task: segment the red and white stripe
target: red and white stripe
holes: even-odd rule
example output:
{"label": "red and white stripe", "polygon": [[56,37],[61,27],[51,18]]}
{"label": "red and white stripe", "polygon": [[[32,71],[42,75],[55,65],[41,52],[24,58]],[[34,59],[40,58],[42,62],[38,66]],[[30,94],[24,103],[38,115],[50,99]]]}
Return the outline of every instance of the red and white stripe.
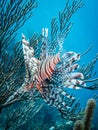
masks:
{"label": "red and white stripe", "polygon": [[71,72],[77,69],[78,67],[79,69],[79,65],[77,64],[73,64],[75,65],[72,65],[66,69],[68,69],[68,72]]}
{"label": "red and white stripe", "polygon": [[38,69],[37,80],[37,84],[36,85],[39,90],[42,90],[39,88],[43,86],[41,86],[42,81],[46,80],[44,79],[49,79],[53,73],[53,72],[55,68],[55,67],[60,60],[60,55],[58,54],[54,56],[51,56],[50,58],[50,56],[45,59],[45,60],[41,62]]}
{"label": "red and white stripe", "polygon": [[73,72],[75,73],[70,73],[70,77],[71,79],[75,79],[79,78],[80,79],[84,79],[84,78],[83,74],[78,72]]}
{"label": "red and white stripe", "polygon": [[84,81],[76,79],[70,79],[65,82],[64,83],[65,86],[63,87],[75,89],[80,89],[79,85],[81,85],[85,87],[86,85],[86,83]]}

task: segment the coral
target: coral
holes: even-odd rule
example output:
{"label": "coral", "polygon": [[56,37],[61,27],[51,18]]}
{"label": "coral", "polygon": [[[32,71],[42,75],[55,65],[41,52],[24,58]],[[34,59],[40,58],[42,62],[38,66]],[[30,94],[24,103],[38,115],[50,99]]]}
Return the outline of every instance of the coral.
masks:
{"label": "coral", "polygon": [[96,107],[96,103],[95,99],[89,99],[87,105],[85,112],[85,114],[83,120],[84,126],[84,130],[90,130],[92,125],[92,121],[94,113],[95,107]]}
{"label": "coral", "polygon": [[74,126],[73,130],[83,130],[83,122],[81,120],[77,120],[74,125]]}
{"label": "coral", "polygon": [[35,0],[28,0],[28,2],[25,0],[11,0],[7,1],[3,0],[0,3],[0,20],[1,18],[0,25],[0,53],[5,51],[5,50],[11,43],[14,39],[17,33],[17,30],[21,27],[22,27],[25,22],[32,16],[32,10],[37,7],[37,4]]}
{"label": "coral", "polygon": [[[40,102],[36,102],[36,103],[31,101],[27,102],[28,101],[22,101],[24,102],[20,102],[16,104],[11,106],[11,107],[6,108],[4,111],[5,111],[5,115],[7,116],[5,130],[13,130],[20,129],[23,125],[27,123],[28,125],[28,129],[29,127],[28,121],[31,121],[34,116],[38,113],[43,106],[44,104]],[[17,108],[14,108],[15,107]]]}
{"label": "coral", "polygon": [[93,117],[95,108],[96,106],[96,101],[93,97],[92,99],[89,99],[87,103],[87,105],[85,109],[85,113],[82,120],[77,120],[74,125],[74,130],[91,130],[92,122]]}

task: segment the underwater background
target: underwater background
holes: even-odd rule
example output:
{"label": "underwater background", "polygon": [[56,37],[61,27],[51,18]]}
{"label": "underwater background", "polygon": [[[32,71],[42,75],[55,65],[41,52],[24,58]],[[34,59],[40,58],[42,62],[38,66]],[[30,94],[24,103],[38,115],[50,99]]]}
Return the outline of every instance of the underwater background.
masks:
{"label": "underwater background", "polygon": [[[98,15],[97,11],[98,5],[98,1],[96,0],[83,0],[84,6],[77,11],[72,18],[72,20],[71,20],[74,24],[70,32],[66,38],[63,46],[65,47],[63,49],[66,51],[73,50],[71,51],[81,52],[85,51],[92,43],[94,46],[89,53],[85,56],[84,56],[82,61],[83,63],[87,63],[95,57],[96,53],[98,53]],[[51,18],[53,17],[57,17],[58,13],[64,8],[66,1],[67,0],[57,0],[51,1],[53,0],[45,1],[47,0],[41,1],[40,0],[38,1],[39,5],[38,8],[35,10],[34,15],[34,16],[28,20],[26,24],[19,30],[19,36],[17,36],[17,38],[21,38],[21,33],[25,32],[24,33],[27,37],[28,35],[28,39],[32,34],[32,32],[37,32],[41,33],[41,31],[43,27],[47,27],[49,30],[50,26]],[[78,92],[78,90],[74,90],[77,91],[76,94],[77,98],[80,98],[81,104],[84,107],[86,104],[87,99],[93,96],[95,92],[83,90]],[[97,105],[96,114],[97,112],[95,119],[95,124],[97,127],[98,119],[98,107]],[[98,70],[98,62],[97,64],[94,70]],[[98,77],[98,74],[95,76]],[[96,92],[97,94],[98,92],[98,91]]]}
{"label": "underwater background", "polygon": [[[82,57],[81,58],[80,64],[86,64],[92,60],[93,60],[96,55],[98,52],[98,12],[97,14],[98,6],[98,1],[96,0],[83,0],[84,5],[83,6],[83,7],[76,11],[74,15],[72,16],[71,20],[73,24],[73,25],[69,33],[64,42],[63,47],[64,52],[73,51],[78,52],[76,53],[81,53],[85,51],[92,45],[93,45],[93,47],[87,54]],[[37,33],[41,34],[42,28],[48,28],[50,34],[51,26],[51,19],[54,17],[58,17],[58,13],[64,8],[66,4],[66,0],[46,0],[40,1],[42,0],[37,0],[38,4],[38,6],[33,12],[33,16],[17,31],[17,35],[9,48],[9,51],[13,54],[12,49],[15,42],[23,40],[21,35],[22,33],[27,37],[25,38],[30,39],[33,33]],[[46,104],[38,111],[40,112],[34,112],[36,113],[33,117],[29,118],[29,116],[32,114],[30,110],[30,112],[28,116],[23,118],[27,118],[24,124],[21,125],[17,128],[8,128],[8,130],[49,130],[72,130],[74,125],[73,122],[69,122],[64,119],[59,115],[57,110],[55,109],[57,108],[50,107]],[[84,89],[74,90],[71,89],[67,91],[74,93],[75,97],[78,99],[80,99],[80,103],[82,108],[85,108],[88,99],[94,97],[94,94],[98,94],[98,90],[93,91]],[[7,120],[6,119],[6,111],[10,111],[10,112],[19,106],[20,105],[16,103],[10,108],[3,110],[3,111],[0,117],[0,130],[7,130],[5,128]],[[97,104],[95,109],[94,116],[92,124],[92,130],[98,130],[98,104]],[[97,62],[94,68],[94,70],[98,71],[98,62]],[[96,79],[98,76],[98,72],[95,77]],[[40,101],[39,104],[42,104],[42,101]],[[22,106],[19,108],[22,109]],[[23,108],[23,112],[25,112],[24,110]]]}

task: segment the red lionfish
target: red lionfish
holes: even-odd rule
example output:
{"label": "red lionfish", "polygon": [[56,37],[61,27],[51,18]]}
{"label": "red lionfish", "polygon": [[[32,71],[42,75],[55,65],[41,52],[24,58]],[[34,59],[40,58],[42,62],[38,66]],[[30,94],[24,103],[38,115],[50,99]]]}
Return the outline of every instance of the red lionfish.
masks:
{"label": "red lionfish", "polygon": [[[74,118],[74,112],[77,108],[79,105],[78,101],[72,108],[72,106],[75,101],[75,97],[72,95],[67,93],[65,89],[66,88],[80,89],[79,85],[81,85],[85,88],[86,84],[83,80],[84,77],[82,73],[76,72],[76,71],[79,66],[77,63],[78,60],[80,60],[80,54],[78,54],[72,51],[64,53],[62,56],[59,49],[59,52],[55,54],[54,53],[49,53],[48,46],[49,45],[48,40],[48,29],[46,28],[44,29],[43,27],[42,32],[42,45],[40,55],[40,57],[36,58],[34,56],[34,51],[33,47],[30,47],[28,42],[23,34],[22,35],[22,41],[24,57],[27,74],[26,80],[27,84],[25,87],[22,87],[15,92],[7,101],[8,102],[20,93],[25,92],[29,90],[33,89],[34,86],[36,86],[42,96],[42,97],[47,103],[47,104],[55,106],[61,113],[64,117],[65,116],[69,118],[71,115],[71,119]],[[61,45],[60,48],[62,49]]]}
{"label": "red lionfish", "polygon": [[[59,52],[55,54],[53,53],[49,53],[48,46],[49,45],[48,40],[48,29],[46,28],[44,29],[43,27],[42,32],[42,44],[41,49],[40,56],[37,58],[34,57],[34,49],[29,46],[29,42],[26,39],[24,35],[22,35],[23,52],[24,52],[25,65],[28,66],[28,69],[27,69],[30,74],[29,81],[29,85],[25,88],[28,89],[33,88],[34,84],[35,85],[41,94],[43,99],[50,105],[54,105],[62,114],[68,117],[69,116],[73,116],[73,114],[76,109],[79,105],[79,103],[76,103],[72,109],[72,105],[74,104],[75,98],[73,95],[67,93],[65,89],[66,88],[80,89],[79,85],[82,85],[84,88],[86,85],[87,84],[83,81],[84,77],[82,73],[76,72],[77,68],[79,68],[79,66],[77,63],[78,60],[80,60],[80,54],[78,54],[72,51],[64,53],[61,57],[60,49]],[[60,48],[62,49],[61,45]]]}

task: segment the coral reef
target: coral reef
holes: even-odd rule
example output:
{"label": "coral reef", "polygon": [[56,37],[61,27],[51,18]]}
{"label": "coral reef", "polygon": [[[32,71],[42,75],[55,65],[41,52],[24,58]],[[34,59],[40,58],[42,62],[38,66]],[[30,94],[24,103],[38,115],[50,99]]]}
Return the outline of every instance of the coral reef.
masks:
{"label": "coral reef", "polygon": [[[7,47],[11,46],[19,28],[23,26],[23,25],[30,16],[31,18],[31,13],[34,8],[38,6],[35,0],[26,1],[20,0],[13,0],[7,1],[2,0],[0,4],[1,12],[0,16],[2,20],[0,23],[0,83],[0,112],[6,114],[7,120],[6,118],[6,123],[5,130],[13,130],[18,129],[25,126],[29,122],[34,119],[34,116],[38,114],[42,115],[42,119],[39,124],[41,129],[43,128],[43,130],[52,127],[55,123],[56,119],[53,119],[51,124],[49,117],[47,121],[45,116],[50,114],[46,111],[45,114],[41,114],[39,110],[43,110],[44,105],[43,100],[45,100],[48,105],[56,107],[60,113],[60,118],[61,116],[65,119],[74,121],[82,118],[84,114],[84,110],[80,109],[80,104],[79,100],[77,100],[73,94],[66,91],[66,88],[71,88],[76,89],[83,88],[93,90],[98,90],[98,78],[92,79],[95,74],[93,71],[95,64],[98,60],[98,54],[88,65],[78,68],[78,62],[82,54],[78,54],[74,52],[70,51],[63,54],[63,45],[64,41],[70,30],[73,24],[70,20],[73,15],[79,8],[83,6],[82,0],[77,1],[75,0],[71,1],[67,0],[65,8],[59,14],[59,18],[53,18],[51,22],[51,33],[49,38],[48,33],[48,29],[43,27],[42,31],[42,35],[38,34],[33,34],[32,38],[28,41],[22,33],[22,41],[17,42],[12,49],[12,54]],[[56,127],[57,129],[64,128],[69,128],[69,124],[64,125],[59,125]],[[36,125],[36,124],[31,125],[26,129],[35,129],[31,127]],[[90,87],[89,83],[93,83]],[[44,128],[41,124],[45,124]],[[38,127],[36,126],[36,129],[40,129]],[[39,119],[39,115],[38,117],[37,121]]]}

